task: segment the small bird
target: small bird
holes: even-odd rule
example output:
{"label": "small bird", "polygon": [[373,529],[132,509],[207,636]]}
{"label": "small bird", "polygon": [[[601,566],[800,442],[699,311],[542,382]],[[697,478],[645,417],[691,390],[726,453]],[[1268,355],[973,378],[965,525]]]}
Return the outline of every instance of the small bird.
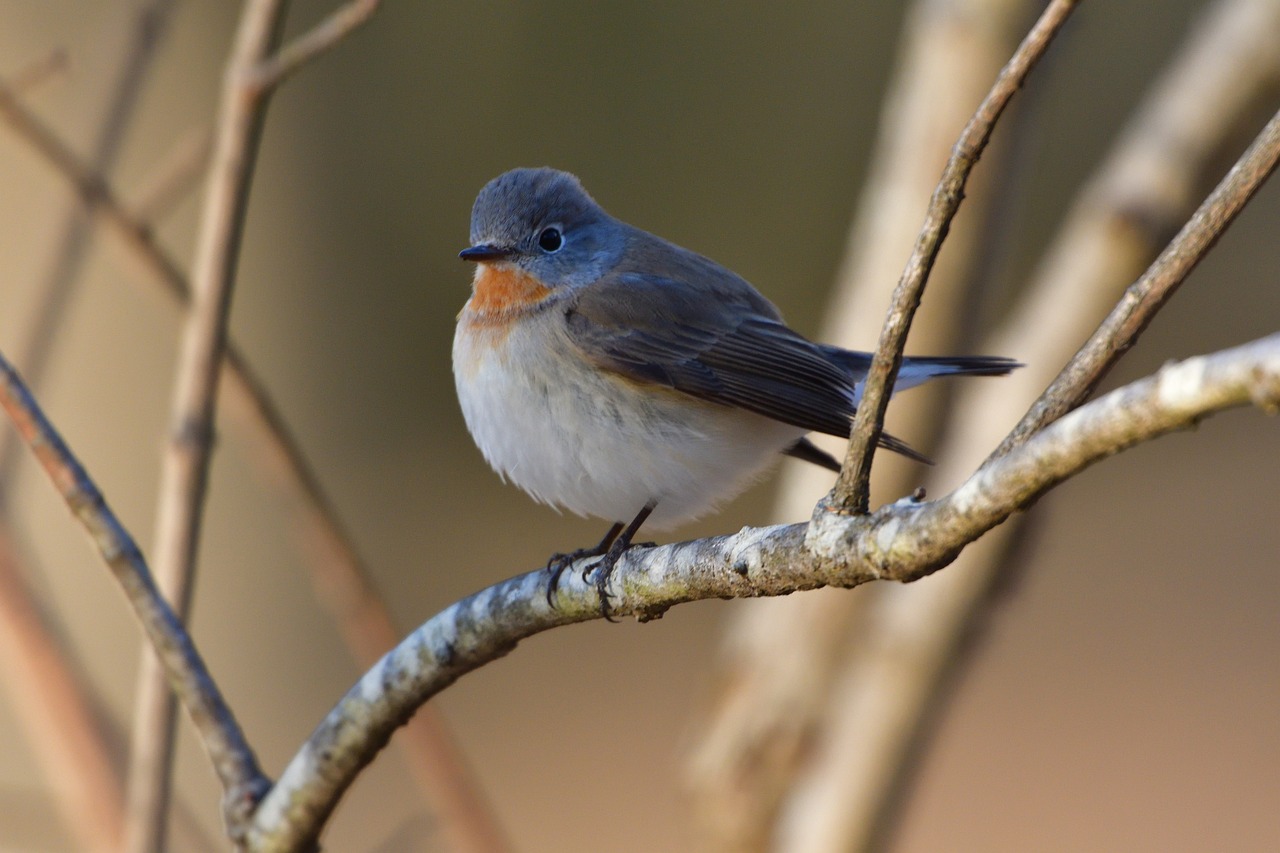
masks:
{"label": "small bird", "polygon": [[[583,574],[594,572],[604,615],[609,616],[605,587],[610,571],[644,522],[658,530],[689,521],[740,493],[782,452],[837,471],[841,465],[805,438],[812,431],[847,438],[872,355],[809,341],[785,325],[777,308],[744,279],[711,260],[612,217],[591,198],[574,175],[548,168],[520,168],[503,173],[482,188],[471,211],[470,244],[459,257],[476,265],[472,293],[458,317],[452,355],[456,387],[467,427],[491,467],[539,501],[614,523],[599,545],[551,557],[550,602],[563,571],[578,558],[600,556]],[[1021,365],[1002,357],[905,358],[895,386],[898,391],[941,375],[1002,375]],[[879,445],[915,459],[925,458],[886,433]]]}

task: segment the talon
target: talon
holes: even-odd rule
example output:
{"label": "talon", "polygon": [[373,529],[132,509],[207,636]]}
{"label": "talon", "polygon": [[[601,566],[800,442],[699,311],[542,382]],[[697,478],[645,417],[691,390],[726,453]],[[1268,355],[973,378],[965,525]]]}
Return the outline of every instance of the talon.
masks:
{"label": "talon", "polygon": [[[566,553],[555,553],[549,559],[545,568],[550,574],[546,595],[547,604],[554,608],[555,604],[553,597],[558,589],[561,576],[574,562],[585,557],[600,556],[605,554],[623,529],[622,523],[616,523],[610,529],[601,542],[592,548],[585,548]],[[591,566],[584,570],[583,577],[584,583]]]}

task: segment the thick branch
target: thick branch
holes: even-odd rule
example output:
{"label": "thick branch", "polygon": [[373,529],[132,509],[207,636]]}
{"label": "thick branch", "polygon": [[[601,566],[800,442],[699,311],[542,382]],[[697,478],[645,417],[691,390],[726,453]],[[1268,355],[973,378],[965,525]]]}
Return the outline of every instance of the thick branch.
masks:
{"label": "thick branch", "polygon": [[[611,611],[645,620],[658,617],[674,604],[704,599],[779,595],[824,586],[851,587],[876,579],[911,581],[946,566],[968,544],[1073,474],[1132,445],[1193,424],[1215,411],[1253,403],[1270,412],[1280,408],[1280,334],[1244,346],[1168,366],[1157,374],[1113,392],[1072,413],[1005,456],[987,463],[949,497],[929,502],[899,501],[865,516],[818,512],[811,523],[744,529],[736,534],[626,553],[611,578]],[[548,572],[537,571],[511,578],[452,605],[411,634],[351,689],[294,758],[256,813],[248,844],[254,850],[296,849],[313,840],[345,789],[417,707],[464,674],[511,651],[520,640],[553,627],[600,617],[596,590],[575,571],[564,573],[554,607],[547,603]]]}
{"label": "thick branch", "polygon": [[927,279],[947,231],[963,199],[965,182],[990,139],[996,121],[1076,6],[1079,0],[1053,0],[1008,62],[958,140],[928,207],[924,225],[895,293],[853,423],[844,465],[831,496],[834,503],[848,511],[866,513],[869,503],[871,465],[914,314],[919,305]]}

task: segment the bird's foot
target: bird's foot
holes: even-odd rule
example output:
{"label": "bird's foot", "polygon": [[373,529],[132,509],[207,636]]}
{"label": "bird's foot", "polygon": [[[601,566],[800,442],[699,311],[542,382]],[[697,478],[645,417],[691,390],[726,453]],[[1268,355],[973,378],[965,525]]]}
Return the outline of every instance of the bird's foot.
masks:
{"label": "bird's foot", "polygon": [[[553,597],[558,589],[561,576],[577,561],[584,558],[601,556],[607,553],[607,548],[598,545],[593,547],[577,549],[571,552],[553,554],[548,561],[545,568],[550,575],[545,598],[550,606],[555,607]],[[594,564],[589,564],[583,571],[584,581]]]}

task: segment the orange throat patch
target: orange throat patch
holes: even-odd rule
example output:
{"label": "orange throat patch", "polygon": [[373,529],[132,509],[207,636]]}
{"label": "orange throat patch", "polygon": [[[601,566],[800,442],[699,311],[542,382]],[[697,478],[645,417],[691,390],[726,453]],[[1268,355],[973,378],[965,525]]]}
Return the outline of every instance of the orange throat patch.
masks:
{"label": "orange throat patch", "polygon": [[479,263],[473,283],[473,292],[464,309],[464,313],[470,313],[477,319],[494,320],[520,314],[542,302],[551,293],[551,289],[532,276],[508,264],[498,266],[487,263]]}

